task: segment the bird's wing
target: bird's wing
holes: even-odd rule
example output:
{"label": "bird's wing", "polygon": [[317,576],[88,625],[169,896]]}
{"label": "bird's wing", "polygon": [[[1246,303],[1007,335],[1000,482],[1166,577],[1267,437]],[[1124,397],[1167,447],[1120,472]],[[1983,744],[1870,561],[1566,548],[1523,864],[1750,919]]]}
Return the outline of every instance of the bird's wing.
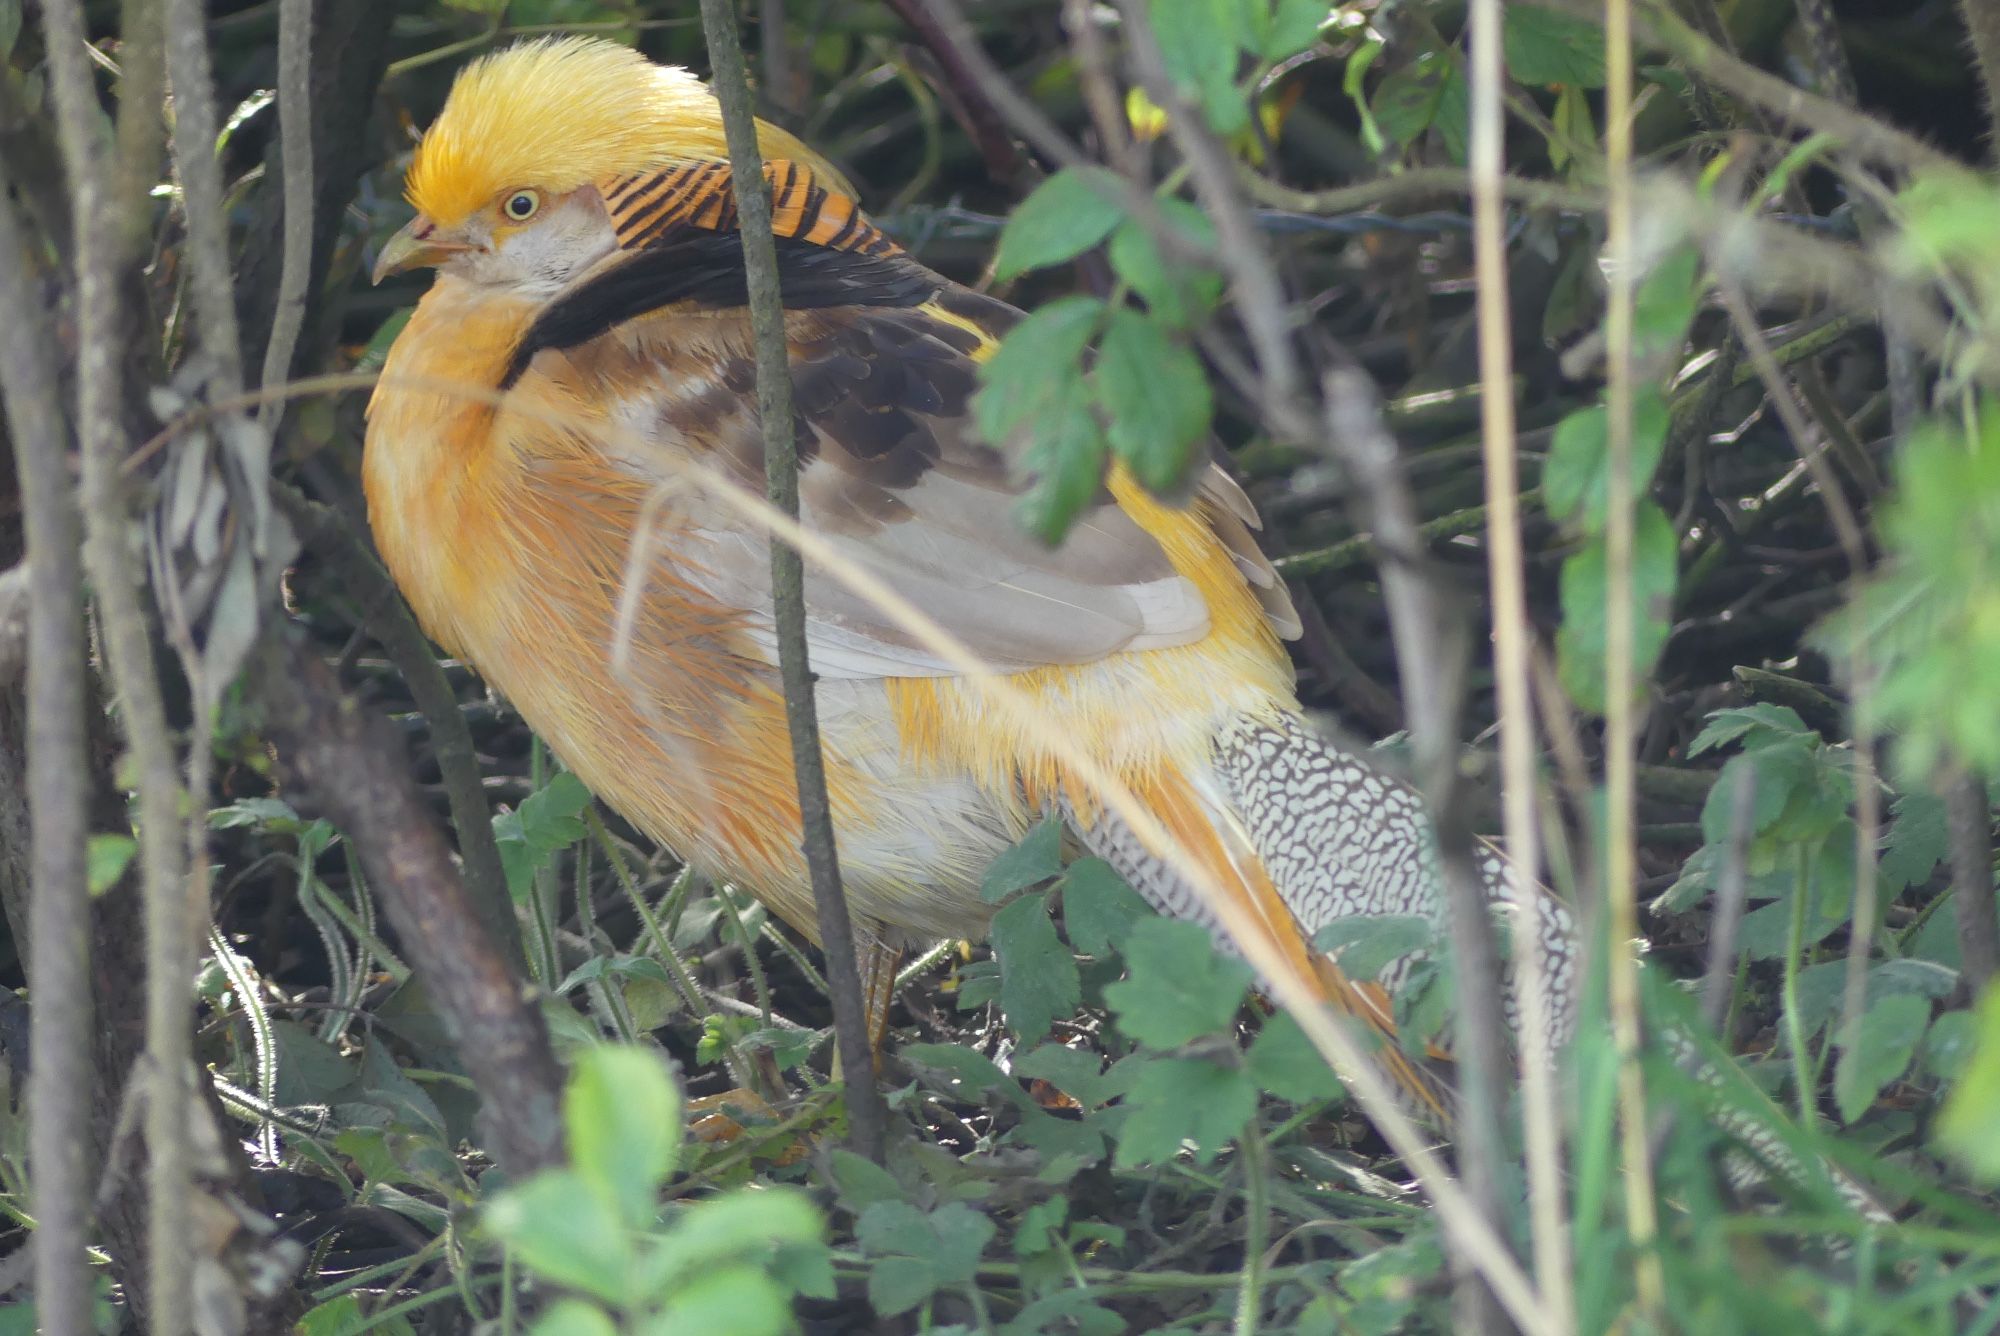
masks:
{"label": "bird's wing", "polygon": [[[1023,484],[1001,452],[976,438],[968,411],[979,362],[1019,314],[1003,303],[957,287],[897,252],[869,253],[780,237],[781,278],[791,349],[803,521],[838,551],[917,606],[997,670],[1089,662],[1120,651],[1189,643],[1209,632],[1209,608],[1200,591],[1178,573],[1158,543],[1102,491],[1060,547],[1050,548],[1024,531],[1013,512]],[[658,450],[704,461],[722,480],[762,494],[764,470],[738,234],[682,224],[613,259],[549,304],[522,339],[506,384],[601,406],[622,430],[602,446],[641,475],[672,481]],[[835,677],[927,676],[957,672],[834,576],[809,564],[807,597],[815,671]],[[769,646],[769,557],[761,530],[712,498],[683,504],[668,526],[685,574],[729,606],[753,609],[751,634]],[[1222,474],[1212,474],[1198,486],[1195,499],[1285,630],[1290,605],[1247,534],[1248,504]]]}

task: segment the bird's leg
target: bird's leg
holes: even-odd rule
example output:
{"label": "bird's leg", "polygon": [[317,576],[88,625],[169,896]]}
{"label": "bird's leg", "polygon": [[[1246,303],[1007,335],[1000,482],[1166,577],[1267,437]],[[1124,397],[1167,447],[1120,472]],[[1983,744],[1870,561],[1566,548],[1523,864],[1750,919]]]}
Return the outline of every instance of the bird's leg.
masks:
{"label": "bird's leg", "polygon": [[[897,972],[902,955],[901,947],[888,945],[864,924],[856,924],[856,946],[863,1004],[863,1013],[874,1067],[879,1073],[895,991]],[[835,1082],[843,1079],[837,1042],[830,1076]]]}

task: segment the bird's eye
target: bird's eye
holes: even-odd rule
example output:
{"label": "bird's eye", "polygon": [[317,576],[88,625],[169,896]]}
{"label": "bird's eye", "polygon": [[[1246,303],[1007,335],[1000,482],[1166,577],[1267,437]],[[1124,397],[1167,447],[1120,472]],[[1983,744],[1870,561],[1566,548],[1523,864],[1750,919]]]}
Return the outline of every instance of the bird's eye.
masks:
{"label": "bird's eye", "polygon": [[540,199],[536,191],[522,190],[514,193],[507,198],[502,207],[502,211],[509,220],[516,222],[524,222],[535,214],[540,204]]}

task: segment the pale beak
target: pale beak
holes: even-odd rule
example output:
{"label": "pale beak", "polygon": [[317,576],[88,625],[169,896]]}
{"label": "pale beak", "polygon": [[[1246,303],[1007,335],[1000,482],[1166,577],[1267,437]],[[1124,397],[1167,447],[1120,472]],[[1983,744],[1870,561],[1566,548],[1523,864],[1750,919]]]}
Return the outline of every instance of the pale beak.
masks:
{"label": "pale beak", "polygon": [[473,248],[469,243],[443,239],[437,233],[436,225],[420,214],[385,243],[380,252],[372,274],[372,283],[379,285],[386,277],[414,268],[438,265]]}

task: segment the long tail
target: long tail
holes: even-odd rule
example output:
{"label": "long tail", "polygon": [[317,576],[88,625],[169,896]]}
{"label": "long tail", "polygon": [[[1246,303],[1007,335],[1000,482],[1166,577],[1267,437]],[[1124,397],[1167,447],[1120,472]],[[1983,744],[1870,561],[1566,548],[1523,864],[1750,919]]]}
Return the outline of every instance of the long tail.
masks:
{"label": "long tail", "polygon": [[[1334,747],[1294,713],[1275,712],[1267,717],[1237,717],[1217,732],[1209,774],[1160,776],[1140,797],[1218,883],[1246,909],[1271,944],[1318,982],[1323,1001],[1364,1021],[1386,1039],[1376,1056],[1416,1111],[1449,1133],[1453,1100],[1447,1064],[1414,1054],[1398,1041],[1392,992],[1408,974],[1419,952],[1392,963],[1371,982],[1352,981],[1310,943],[1326,925],[1355,916],[1413,915],[1440,924],[1444,908],[1434,834],[1417,792]],[[1577,1024],[1582,950],[1570,908],[1539,886],[1525,888],[1500,850],[1483,844],[1477,869],[1490,902],[1510,912],[1536,915],[1544,965],[1549,1050],[1565,1055]],[[1115,867],[1158,911],[1220,928],[1210,907],[1116,818],[1106,814],[1079,831],[1086,846]],[[1711,1115],[1746,1148],[1782,1177],[1803,1182],[1811,1177],[1779,1139],[1739,1107],[1719,1101]],[[1701,1086],[1721,1090],[1730,1060],[1669,1025],[1667,1047]],[[1820,1166],[1844,1200],[1871,1218],[1886,1218],[1864,1189],[1828,1164]],[[1506,999],[1509,1032],[1518,1032],[1519,998],[1510,976]],[[1730,1176],[1744,1186],[1749,1177],[1733,1162]]]}

